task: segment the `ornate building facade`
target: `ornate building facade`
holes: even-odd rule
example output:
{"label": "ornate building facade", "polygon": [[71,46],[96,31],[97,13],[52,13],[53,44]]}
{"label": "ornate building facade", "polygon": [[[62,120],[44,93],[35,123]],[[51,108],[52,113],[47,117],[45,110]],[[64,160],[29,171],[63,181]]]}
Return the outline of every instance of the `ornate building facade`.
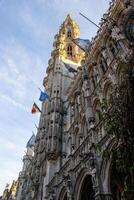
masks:
{"label": "ornate building facade", "polygon": [[[23,182],[20,176],[19,183],[17,200],[102,200],[125,200],[118,178],[114,173],[113,162],[111,156],[109,159],[102,156],[103,152],[107,149],[111,149],[114,145],[114,138],[109,136],[103,125],[100,115],[104,112],[101,102],[105,99],[110,99],[113,90],[118,84],[121,77],[120,61],[124,62],[130,65],[134,64],[132,60],[134,52],[134,0],[113,0],[108,11],[103,17],[97,35],[91,42],[90,49],[86,52],[82,51],[79,47],[74,44],[72,40],[80,37],[80,31],[78,26],[69,15],[62,24],[53,44],[54,49],[51,54],[47,69],[47,75],[44,79],[43,84],[50,98],[43,102],[38,130],[35,141],[34,152],[34,156],[27,154],[28,163],[27,175],[23,177]],[[95,148],[98,144],[102,151]],[[66,67],[70,65],[70,69]]]}
{"label": "ornate building facade", "polygon": [[15,200],[16,198],[17,188],[18,182],[14,180],[13,180],[12,184],[9,190],[9,184],[7,184],[4,191],[3,190],[3,194],[1,198],[0,199],[5,200]]}
{"label": "ornate building facade", "polygon": [[32,162],[34,154],[35,140],[35,136],[34,133],[27,143],[26,147],[27,149],[26,153],[23,157],[23,164],[22,171],[19,173],[18,182],[16,197],[16,200],[20,200],[23,195],[27,195],[27,199],[30,199],[29,195],[31,195],[31,191],[29,194],[29,188],[31,185],[31,173],[33,164]]}

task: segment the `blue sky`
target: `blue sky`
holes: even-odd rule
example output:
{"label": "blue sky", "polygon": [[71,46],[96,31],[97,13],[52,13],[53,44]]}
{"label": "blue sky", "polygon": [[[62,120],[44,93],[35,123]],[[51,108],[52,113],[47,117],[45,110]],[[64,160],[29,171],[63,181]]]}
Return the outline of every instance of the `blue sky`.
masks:
{"label": "blue sky", "polygon": [[39,114],[35,115],[31,115],[31,106],[35,100],[40,107],[39,99],[39,92],[38,87],[43,88],[42,83],[43,78],[45,75],[47,64],[49,58],[52,50],[53,39],[63,21],[68,13],[76,20],[81,30],[81,38],[90,39],[96,34],[97,28],[91,24],[79,15],[79,12],[81,12],[98,24],[104,12],[107,10],[110,0],[0,0],[0,108],[0,183],[0,195],[3,190],[6,183],[11,183],[13,179],[16,179],[22,166],[22,158],[24,154],[26,143],[31,136],[33,131],[36,133],[35,123],[38,124]]}

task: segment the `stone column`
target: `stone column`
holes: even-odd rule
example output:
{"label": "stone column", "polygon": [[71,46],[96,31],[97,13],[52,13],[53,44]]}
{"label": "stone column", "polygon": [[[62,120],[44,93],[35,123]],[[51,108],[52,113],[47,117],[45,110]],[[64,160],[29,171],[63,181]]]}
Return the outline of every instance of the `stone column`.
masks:
{"label": "stone column", "polygon": [[85,63],[81,64],[83,65],[83,84],[84,90],[85,106],[85,113],[88,129],[88,131],[93,128],[94,128],[95,120],[95,119],[92,106],[91,97],[90,98],[91,94],[90,81],[90,79],[88,73],[86,69]]}
{"label": "stone column", "polygon": [[64,174],[64,182],[66,187],[67,193],[67,200],[74,200],[73,193],[73,176],[70,170],[65,176]]}

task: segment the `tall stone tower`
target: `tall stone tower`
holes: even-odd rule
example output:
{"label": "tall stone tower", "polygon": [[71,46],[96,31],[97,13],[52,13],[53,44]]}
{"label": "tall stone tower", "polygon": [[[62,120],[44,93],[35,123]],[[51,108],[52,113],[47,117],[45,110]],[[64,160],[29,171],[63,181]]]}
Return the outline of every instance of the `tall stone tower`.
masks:
{"label": "tall stone tower", "polygon": [[[127,116],[130,111],[132,107],[127,105],[133,105],[128,96],[133,95],[131,87],[133,87],[133,70],[134,62],[133,57],[134,53],[133,44],[134,43],[133,36],[133,15],[134,9],[132,0],[115,0],[110,3],[110,7],[107,13],[103,16],[104,20],[100,24],[101,28],[97,31],[97,36],[92,40],[91,45],[85,55],[74,44],[72,40],[79,37],[80,32],[76,23],[68,16],[61,26],[53,44],[54,48],[51,55],[51,58],[48,63],[47,75],[44,79],[43,84],[50,99],[45,100],[42,105],[42,110],[35,143],[35,151],[26,171],[22,187],[22,194],[18,200],[103,200],[113,200],[134,199],[133,156],[133,148],[127,148],[127,144],[133,145],[131,135],[129,142],[125,143],[126,139],[126,132],[133,135],[133,129],[129,129],[128,122],[132,128],[133,118]],[[120,115],[123,119],[117,120]],[[117,109],[117,103],[119,103],[119,109]],[[126,121],[122,128],[122,122]],[[124,93],[125,98],[121,99]],[[129,95],[125,92],[130,91]],[[117,128],[115,132],[115,123]],[[117,166],[119,162],[121,167]],[[124,89],[124,82],[126,86]]]}
{"label": "tall stone tower", "polygon": [[59,171],[62,166],[65,154],[64,135],[63,127],[65,110],[67,99],[67,90],[75,74],[71,72],[65,67],[68,65],[73,69],[77,70],[78,66],[80,66],[81,61],[84,55],[82,51],[74,44],[72,40],[80,37],[80,31],[78,26],[75,21],[73,21],[69,14],[66,18],[61,26],[58,34],[55,35],[55,40],[53,44],[54,49],[51,54],[51,57],[48,63],[47,71],[47,75],[44,79],[43,84],[47,93],[50,98],[42,103],[42,109],[37,136],[36,138],[34,167],[33,172],[34,181],[37,185],[38,191],[35,195],[37,199],[41,199],[42,193],[44,193],[44,198],[46,191],[46,186],[50,181],[54,174]]}
{"label": "tall stone tower", "polygon": [[30,196],[32,192],[31,191],[31,175],[32,161],[34,154],[35,139],[35,135],[33,134],[27,143],[26,148],[26,153],[23,157],[23,165],[22,170],[19,174],[18,181],[16,197],[16,200],[21,200],[26,199],[25,196],[26,195],[28,190],[30,191],[28,195],[29,200],[32,197]]}

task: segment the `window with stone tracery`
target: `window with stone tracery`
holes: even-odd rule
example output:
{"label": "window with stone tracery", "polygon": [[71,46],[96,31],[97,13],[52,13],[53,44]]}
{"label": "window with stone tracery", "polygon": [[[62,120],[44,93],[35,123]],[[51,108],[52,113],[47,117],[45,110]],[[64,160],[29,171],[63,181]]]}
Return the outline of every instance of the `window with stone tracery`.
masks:
{"label": "window with stone tracery", "polygon": [[108,47],[109,47],[110,50],[113,56],[117,56],[115,55],[118,53],[119,47],[120,49],[119,43],[118,43],[114,40],[111,38],[110,38]]}
{"label": "window with stone tracery", "polygon": [[70,56],[72,56],[72,46],[70,44],[67,48],[67,54]]}
{"label": "window with stone tracery", "polygon": [[103,76],[103,73],[104,75],[106,71],[108,66],[107,66],[106,62],[102,59],[100,61],[100,68]]}
{"label": "window with stone tracery", "polygon": [[97,70],[98,68],[98,73],[100,77],[101,78],[105,73],[106,72],[108,67],[107,62],[103,55],[101,54],[98,59],[97,64],[98,62],[98,66]]}
{"label": "window with stone tracery", "polygon": [[68,30],[67,33],[67,37],[70,38],[71,36],[71,30]]}

